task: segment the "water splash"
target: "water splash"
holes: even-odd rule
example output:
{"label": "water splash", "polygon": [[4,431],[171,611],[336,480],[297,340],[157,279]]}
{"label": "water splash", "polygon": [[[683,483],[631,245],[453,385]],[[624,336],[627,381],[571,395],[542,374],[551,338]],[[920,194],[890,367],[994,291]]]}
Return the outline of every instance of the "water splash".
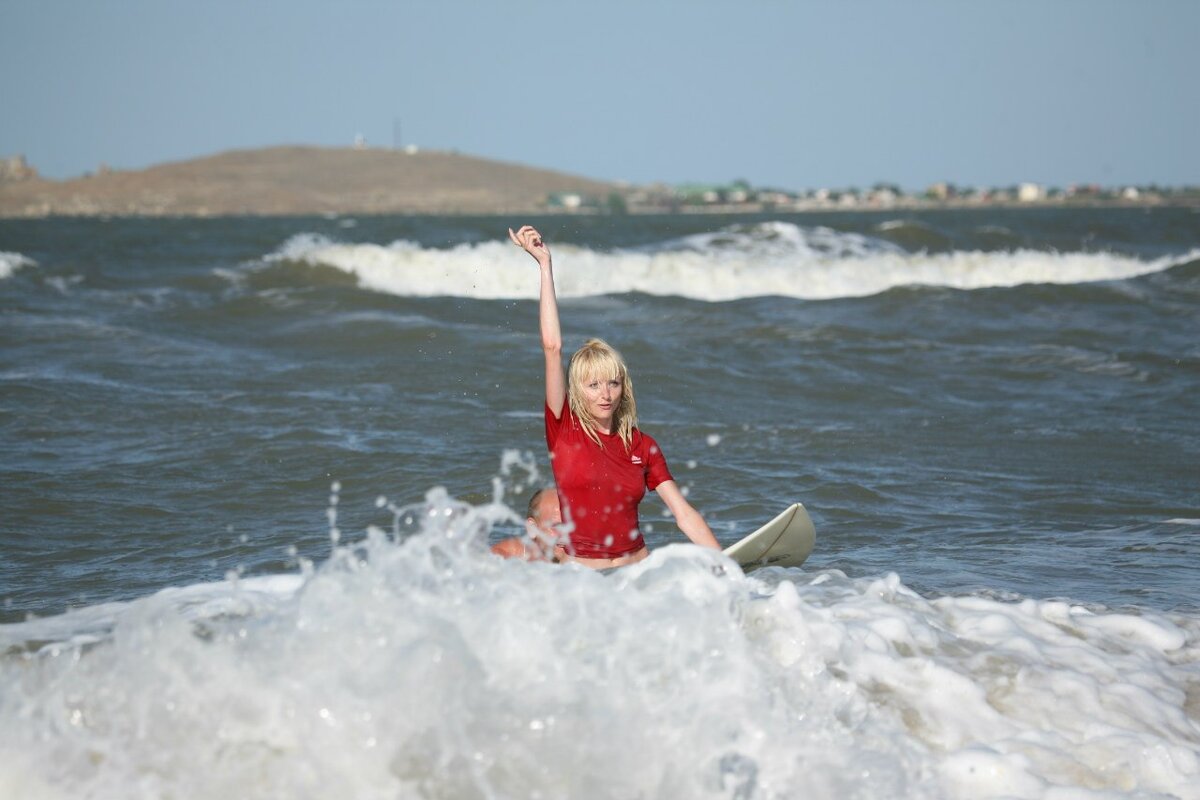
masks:
{"label": "water splash", "polygon": [[675,544],[608,576],[575,566],[505,561],[486,553],[489,531],[519,517],[504,505],[470,506],[435,488],[420,503],[398,507],[392,531],[373,529],[360,541],[342,544],[312,573],[167,592],[110,609],[111,627],[85,644],[69,637],[39,649],[30,642],[67,632],[63,618],[0,627],[0,787],[36,785],[43,796],[326,797],[754,797],[1046,797],[1087,790],[1113,797],[1155,793],[1195,799],[1200,781],[1200,725],[1187,699],[1200,677],[1200,619],[1121,614],[1048,601],[919,597],[893,575],[852,580],[840,572],[766,569],[749,578],[721,553]]}

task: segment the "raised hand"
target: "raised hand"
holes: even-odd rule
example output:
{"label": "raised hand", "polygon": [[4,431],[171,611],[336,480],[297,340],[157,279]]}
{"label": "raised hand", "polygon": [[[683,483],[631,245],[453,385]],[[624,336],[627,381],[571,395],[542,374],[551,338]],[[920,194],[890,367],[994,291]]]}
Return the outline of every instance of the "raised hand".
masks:
{"label": "raised hand", "polygon": [[512,242],[527,252],[541,265],[548,264],[550,260],[550,251],[537,230],[529,225],[524,225],[516,233],[509,227],[508,232]]}

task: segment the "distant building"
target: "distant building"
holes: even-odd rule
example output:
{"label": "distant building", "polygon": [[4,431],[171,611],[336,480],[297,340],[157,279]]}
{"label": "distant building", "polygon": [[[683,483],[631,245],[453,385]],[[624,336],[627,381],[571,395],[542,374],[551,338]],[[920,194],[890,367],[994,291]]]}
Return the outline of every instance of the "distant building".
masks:
{"label": "distant building", "polygon": [[779,205],[787,204],[793,202],[798,198],[783,191],[775,190],[768,190],[759,192],[758,197],[761,202]]}
{"label": "distant building", "polygon": [[948,182],[938,182],[929,186],[926,191],[926,195],[932,199],[943,201],[947,200],[954,196],[954,189]]}
{"label": "distant building", "polygon": [[29,165],[23,155],[14,155],[0,160],[0,183],[24,181],[38,177],[37,171]]}
{"label": "distant building", "polygon": [[868,196],[868,203],[873,206],[889,208],[895,204],[899,196],[897,192],[891,187],[880,187],[872,190]]}
{"label": "distant building", "polygon": [[1069,185],[1064,194],[1068,197],[1096,197],[1102,193],[1102,189],[1098,184],[1075,185]]}
{"label": "distant building", "polygon": [[1017,195],[1017,199],[1021,202],[1037,202],[1046,199],[1046,190],[1040,184],[1032,183],[1023,183],[1018,186]]}
{"label": "distant building", "polygon": [[715,204],[721,201],[722,197],[721,187],[703,184],[684,184],[676,188],[676,195],[683,203],[691,205],[708,204]]}
{"label": "distant building", "polygon": [[577,210],[581,208],[585,205],[585,198],[581,195],[576,193],[562,192],[558,192],[549,194],[547,201],[547,205],[551,208],[558,208],[568,210]]}

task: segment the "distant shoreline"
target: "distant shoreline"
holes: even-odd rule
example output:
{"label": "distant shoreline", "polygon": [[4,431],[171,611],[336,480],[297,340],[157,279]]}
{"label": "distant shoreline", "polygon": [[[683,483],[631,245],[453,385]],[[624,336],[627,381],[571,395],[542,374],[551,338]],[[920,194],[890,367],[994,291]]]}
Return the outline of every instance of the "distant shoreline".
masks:
{"label": "distant shoreline", "polygon": [[548,196],[569,195],[605,197],[622,189],[620,185],[547,170],[446,152],[285,146],[251,150],[236,150],[193,160],[159,165],[140,170],[101,170],[95,175],[63,181],[42,180],[30,166],[16,179],[0,181],[0,218],[87,217],[115,216],[130,217],[317,216],[331,214],[429,214],[526,213],[545,207]]}
{"label": "distant shoreline", "polygon": [[310,212],[266,212],[244,211],[225,213],[162,213],[89,211],[84,213],[61,212],[12,214],[0,211],[0,221],[42,220],[127,219],[181,219],[214,220],[234,218],[322,218],[333,219],[352,217],[493,217],[524,215],[543,217],[653,216],[660,215],[711,216],[750,216],[774,214],[783,215],[823,215],[837,214],[860,215],[950,211],[1007,211],[1063,209],[1068,210],[1143,209],[1200,209],[1200,202],[1173,202],[1143,203],[1123,201],[1076,203],[1052,202],[1017,202],[984,204],[944,202],[876,207],[866,206],[844,207],[830,206],[770,207],[753,205],[663,208],[654,207],[632,208],[618,215],[599,209],[568,210],[538,207],[462,211],[436,210]]}
{"label": "distant shoreline", "polygon": [[140,170],[100,170],[97,174],[63,181],[44,180],[20,156],[4,160],[0,176],[0,219],[98,218],[219,218],[224,217],[577,215],[883,213],[979,209],[1200,207],[1200,193],[1150,194],[1137,198],[1098,193],[1019,200],[1002,194],[930,197],[883,191],[828,193],[823,196],[795,196],[779,192],[758,192],[747,201],[726,203],[725,198],[747,196],[708,191],[709,200],[685,199],[668,186],[639,187],[447,152],[285,146],[250,150],[237,150],[197,159],[158,165]]}

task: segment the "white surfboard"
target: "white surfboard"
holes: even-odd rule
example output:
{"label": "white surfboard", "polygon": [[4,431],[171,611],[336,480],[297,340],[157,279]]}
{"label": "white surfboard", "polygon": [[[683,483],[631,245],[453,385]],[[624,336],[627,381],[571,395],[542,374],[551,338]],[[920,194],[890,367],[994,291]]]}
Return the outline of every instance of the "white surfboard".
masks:
{"label": "white surfboard", "polygon": [[796,502],[765,525],[724,550],[726,554],[738,562],[744,571],[748,572],[763,566],[793,567],[802,565],[815,546],[815,529],[810,517],[802,504]]}

